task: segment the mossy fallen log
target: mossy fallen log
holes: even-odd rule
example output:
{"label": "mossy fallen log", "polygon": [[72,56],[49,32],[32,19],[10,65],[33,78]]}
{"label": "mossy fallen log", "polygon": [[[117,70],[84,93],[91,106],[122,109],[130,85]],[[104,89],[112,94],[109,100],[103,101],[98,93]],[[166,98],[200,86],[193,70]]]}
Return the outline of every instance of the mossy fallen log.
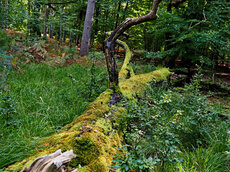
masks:
{"label": "mossy fallen log", "polygon": [[[80,163],[81,167],[77,171],[84,172],[92,171],[105,172],[109,171],[112,162],[113,156],[117,151],[116,147],[121,147],[122,141],[122,132],[121,128],[124,123],[122,120],[126,113],[126,110],[121,103],[113,104],[111,103],[111,99],[114,94],[112,90],[108,89],[103,93],[87,108],[85,112],[71,123],[66,126],[58,133],[46,138],[39,143],[39,145],[45,145],[45,148],[41,151],[29,157],[6,168],[5,171],[20,171],[27,167],[29,167],[34,160],[38,157],[51,154],[60,149],[64,152],[72,149],[76,156],[67,166],[69,170],[73,170],[77,168]],[[119,42],[126,50],[125,60],[123,65],[119,74],[119,89],[123,96],[129,99],[134,100],[141,95],[148,83],[155,81],[165,80],[170,73],[168,69],[164,68],[145,74],[135,75],[133,70],[130,65],[131,53],[128,46],[124,42],[120,41]]]}

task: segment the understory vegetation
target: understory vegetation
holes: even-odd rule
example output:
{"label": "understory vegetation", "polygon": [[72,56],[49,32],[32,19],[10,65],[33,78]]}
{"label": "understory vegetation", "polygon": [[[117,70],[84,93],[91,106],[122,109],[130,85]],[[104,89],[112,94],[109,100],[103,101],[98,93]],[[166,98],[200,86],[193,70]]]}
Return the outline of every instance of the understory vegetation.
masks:
{"label": "understory vegetation", "polygon": [[7,165],[17,161],[26,157],[35,151],[43,151],[37,147],[36,147],[39,140],[56,132],[64,126],[72,121],[83,112],[90,102],[94,100],[97,96],[107,88],[107,76],[104,68],[100,67],[93,67],[94,72],[92,74],[92,66],[82,66],[77,64],[66,67],[52,67],[44,63],[37,64],[31,63],[33,64],[20,65],[24,72],[24,76],[18,71],[11,70],[11,71],[4,69],[4,74],[0,76],[2,81],[6,82],[1,83],[0,96],[0,124],[1,128],[0,133],[0,169]]}
{"label": "understory vegetation", "polygon": [[122,148],[119,148],[119,152],[113,161],[115,169],[119,169],[122,171],[152,171],[173,172],[178,171],[182,172],[195,171],[226,172],[230,170],[230,147],[229,134],[230,122],[229,118],[220,115],[226,113],[224,108],[219,104],[212,104],[207,102],[206,97],[201,95],[199,81],[197,78],[192,83],[187,85],[183,88],[170,88],[166,82],[152,84],[137,104],[130,103],[124,100],[123,102],[128,109],[128,113],[124,120],[124,126],[126,126],[124,134],[124,144]]}
{"label": "understory vegetation", "polygon": [[153,0],[147,1],[131,0],[4,0],[0,2],[0,171],[11,171],[16,168],[21,170],[38,156],[52,153],[58,149],[65,151],[73,150],[72,162],[65,163],[66,172],[77,170],[108,172],[124,171],[133,172],[230,172],[230,166],[230,24],[230,0]]}

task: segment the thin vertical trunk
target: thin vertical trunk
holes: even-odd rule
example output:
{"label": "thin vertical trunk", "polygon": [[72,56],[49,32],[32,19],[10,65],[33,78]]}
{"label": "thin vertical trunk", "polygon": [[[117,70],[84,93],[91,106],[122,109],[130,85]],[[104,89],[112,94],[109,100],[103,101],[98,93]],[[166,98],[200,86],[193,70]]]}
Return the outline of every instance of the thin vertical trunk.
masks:
{"label": "thin vertical trunk", "polygon": [[8,0],[6,0],[5,3],[5,27],[7,30],[8,26],[8,2],[9,4]]}
{"label": "thin vertical trunk", "polygon": [[43,35],[44,39],[47,39],[47,28],[48,14],[48,7],[46,7],[45,12],[44,18],[44,22]]}
{"label": "thin vertical trunk", "polygon": [[[172,43],[171,40],[172,35],[171,34],[170,32],[166,32],[165,35],[165,51],[172,49],[173,47],[171,43]],[[166,66],[170,68],[174,68],[175,66],[175,62],[176,58],[174,54],[174,56],[170,54],[170,56],[169,54],[166,60]],[[172,11],[172,5],[170,2],[167,7],[167,12],[171,13]]]}
{"label": "thin vertical trunk", "polygon": [[148,46],[149,48],[148,44],[147,31],[146,27],[147,27],[145,23],[143,30],[144,38],[144,49],[145,51],[149,51],[149,49]]}
{"label": "thin vertical trunk", "polygon": [[[103,28],[103,33],[105,33],[107,31],[107,27],[108,15],[108,10],[105,10],[104,12],[105,18]],[[104,40],[106,39],[106,34],[104,34],[103,41]]]}
{"label": "thin vertical trunk", "polygon": [[123,21],[124,21],[126,17],[126,13],[129,5],[129,3],[127,2],[124,10],[125,14],[123,17]]}
{"label": "thin vertical trunk", "polygon": [[28,0],[27,9],[27,16],[28,14],[27,19],[27,35],[30,35],[30,27],[32,26],[30,26],[31,12],[30,14],[31,6],[31,2],[32,1]]}
{"label": "thin vertical trunk", "polygon": [[49,31],[49,38],[51,38],[52,40],[53,36],[53,28],[52,24],[50,24]]}
{"label": "thin vertical trunk", "polygon": [[63,25],[63,42],[65,42],[66,38],[66,34],[64,33],[66,33],[64,28],[65,28]]}
{"label": "thin vertical trunk", "polygon": [[59,28],[60,26],[59,31],[59,41],[62,41],[62,12],[61,10],[60,17],[60,19]]}
{"label": "thin vertical trunk", "polygon": [[117,13],[116,20],[115,28],[117,28],[119,20],[119,14],[121,7],[121,1],[119,1]]}
{"label": "thin vertical trunk", "polygon": [[70,31],[69,36],[69,43],[73,42],[72,41],[72,31]]}
{"label": "thin vertical trunk", "polygon": [[59,41],[62,41],[62,27],[60,23],[59,36]]}
{"label": "thin vertical trunk", "polygon": [[40,37],[41,36],[40,25],[40,21],[39,19],[40,15],[39,17],[40,13],[39,14],[40,10],[40,6],[41,6],[38,1],[35,1],[33,10],[33,23],[32,27],[33,33],[34,33],[38,34],[36,35]]}
{"label": "thin vertical trunk", "polygon": [[[84,11],[82,10],[80,10],[79,17],[78,16],[79,20],[78,24],[79,22],[78,27],[78,28],[76,29],[81,30],[82,21],[83,19],[83,15]],[[77,46],[80,42],[80,36],[79,32],[76,36],[76,44]]]}
{"label": "thin vertical trunk", "polygon": [[82,38],[81,46],[80,51],[80,55],[83,56],[88,56],[90,43],[91,29],[92,29],[93,19],[95,4],[96,1],[94,0],[88,0],[87,10],[86,12],[86,16],[85,20],[83,33]]}
{"label": "thin vertical trunk", "polygon": [[[49,28],[49,38],[53,39],[53,26],[52,19],[51,17]],[[53,9],[50,9],[49,12],[50,12],[50,16],[54,16],[52,14],[53,11],[54,13]]]}
{"label": "thin vertical trunk", "polygon": [[4,26],[4,14],[3,16],[4,12],[4,6],[2,1],[0,1],[0,26],[3,30]]}
{"label": "thin vertical trunk", "polygon": [[98,19],[100,11],[100,6],[98,3],[96,6],[96,11],[95,16],[96,14],[95,19],[96,17],[95,22],[95,28],[94,35],[96,36],[98,33],[99,28],[98,27],[99,20]]}

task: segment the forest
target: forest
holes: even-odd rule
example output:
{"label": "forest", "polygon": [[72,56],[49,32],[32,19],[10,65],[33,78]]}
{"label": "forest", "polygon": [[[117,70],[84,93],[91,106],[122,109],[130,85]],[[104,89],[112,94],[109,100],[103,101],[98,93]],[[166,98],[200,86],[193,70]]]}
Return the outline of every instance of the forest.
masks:
{"label": "forest", "polygon": [[230,172],[230,0],[90,0],[0,0],[0,172],[124,172]]}

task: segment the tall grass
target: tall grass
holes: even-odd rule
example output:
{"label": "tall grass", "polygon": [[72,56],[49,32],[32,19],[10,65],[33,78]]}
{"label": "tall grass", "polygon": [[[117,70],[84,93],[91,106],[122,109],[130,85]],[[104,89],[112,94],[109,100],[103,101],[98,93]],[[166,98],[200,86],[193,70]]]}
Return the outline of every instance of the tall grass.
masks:
{"label": "tall grass", "polygon": [[103,91],[106,89],[107,85],[106,71],[102,68],[94,67],[93,74],[91,67],[83,67],[80,65],[72,65],[68,67],[51,67],[45,64],[32,64],[22,66],[25,73],[25,75],[20,74],[19,72],[13,71],[8,72],[4,88],[0,92],[0,144],[0,169],[20,159],[23,159],[34,151],[38,151],[35,144],[42,138],[50,135],[56,132],[65,125],[69,123],[83,112],[88,104]]}

